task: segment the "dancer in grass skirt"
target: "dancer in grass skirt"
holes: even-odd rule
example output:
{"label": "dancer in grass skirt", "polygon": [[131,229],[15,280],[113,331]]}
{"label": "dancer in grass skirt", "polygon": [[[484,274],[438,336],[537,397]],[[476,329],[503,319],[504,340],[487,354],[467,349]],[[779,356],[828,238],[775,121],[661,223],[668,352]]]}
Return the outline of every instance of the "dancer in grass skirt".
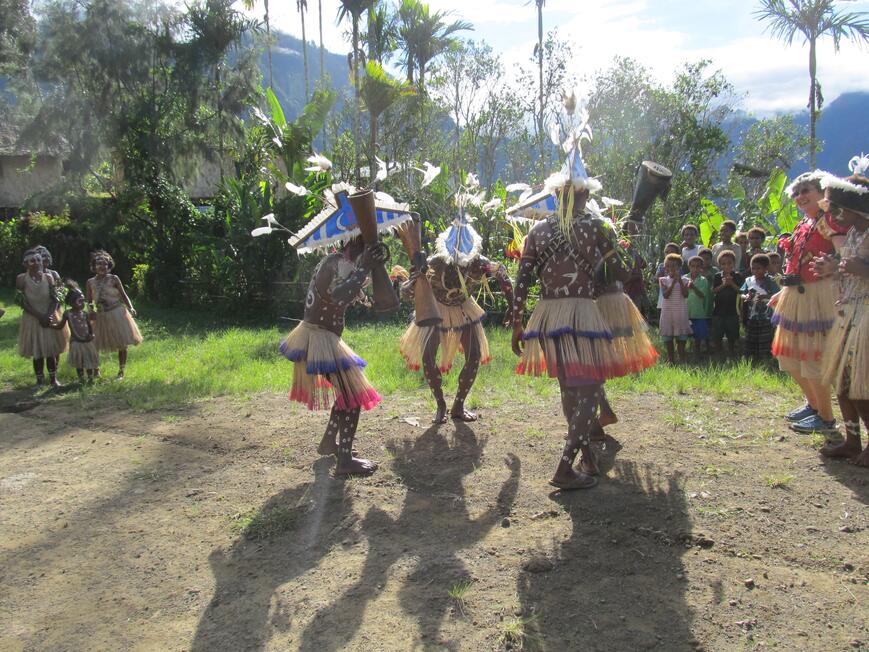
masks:
{"label": "dancer in grass skirt", "polygon": [[73,281],[66,281],[66,302],[69,307],[63,314],[59,322],[52,324],[52,328],[61,329],[68,325],[70,332],[70,341],[67,362],[69,366],[75,369],[80,382],[84,382],[86,373],[88,383],[92,383],[99,374],[99,353],[95,343],[95,337],[92,325],[96,315],[85,312],[85,296],[77,284]]}

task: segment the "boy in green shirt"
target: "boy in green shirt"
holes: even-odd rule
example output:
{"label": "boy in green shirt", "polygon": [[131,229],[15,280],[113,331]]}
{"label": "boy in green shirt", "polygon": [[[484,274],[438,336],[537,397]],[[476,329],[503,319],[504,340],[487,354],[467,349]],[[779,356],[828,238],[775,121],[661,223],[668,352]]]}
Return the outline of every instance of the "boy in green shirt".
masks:
{"label": "boy in green shirt", "polygon": [[690,258],[688,262],[689,274],[684,277],[689,291],[687,298],[688,311],[693,333],[693,350],[695,357],[699,358],[704,341],[707,354],[710,350],[709,329],[709,318],[712,295],[709,282],[703,273],[705,265],[702,257],[698,255]]}

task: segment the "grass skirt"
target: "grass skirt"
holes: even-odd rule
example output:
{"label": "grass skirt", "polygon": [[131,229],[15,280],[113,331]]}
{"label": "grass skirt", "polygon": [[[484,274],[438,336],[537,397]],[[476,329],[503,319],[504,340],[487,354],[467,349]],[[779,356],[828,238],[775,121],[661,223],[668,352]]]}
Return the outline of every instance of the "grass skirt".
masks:
{"label": "grass skirt", "polygon": [[77,369],[98,369],[100,366],[98,351],[94,341],[86,342],[82,342],[72,340],[70,344],[67,362],[70,367]]}
{"label": "grass skirt", "polygon": [[829,280],[822,280],[803,285],[805,292],[801,294],[798,286],[783,287],[771,321],[777,328],[772,344],[772,353],[778,359],[782,370],[800,375],[807,378],[821,378],[821,364],[828,332],[832,328],[836,314],[835,302],[837,294],[833,281]]}
{"label": "grass skirt", "polygon": [[543,299],[538,302],[524,332],[525,346],[516,370],[518,374],[537,376],[547,374],[573,384],[598,383],[628,373],[621,365],[613,344],[613,335],[603,318],[595,301],[587,298],[567,298],[563,299]]}
{"label": "grass skirt", "polygon": [[[21,317],[19,325],[18,350],[21,356],[27,358],[51,358],[59,356],[67,350],[70,336],[68,326],[64,325],[63,329],[43,328],[37,319],[25,311]],[[59,310],[55,317],[60,319]]]}
{"label": "grass skirt", "polygon": [[442,374],[450,371],[457,353],[462,350],[461,337],[465,329],[472,328],[472,335],[475,339],[481,355],[481,364],[488,364],[491,360],[489,345],[482,324],[486,313],[473,298],[469,298],[460,306],[448,306],[438,302],[438,309],[443,321],[439,326],[419,327],[413,322],[401,337],[398,347],[410,370],[420,371],[423,355],[431,337],[437,332],[440,339],[440,358],[439,367]]}
{"label": "grass skirt", "polygon": [[624,292],[608,292],[601,295],[597,300],[598,307],[614,338],[613,347],[618,359],[618,365],[626,374],[639,372],[654,365],[658,357],[658,353],[647,334],[648,326],[632,300]]}
{"label": "grass skirt", "polygon": [[311,410],[329,410],[333,404],[340,410],[348,411],[360,408],[370,410],[381,401],[381,397],[370,383],[362,370],[367,364],[338,335],[322,327],[303,321],[291,332],[280,346],[281,353],[288,359],[294,362],[293,382],[289,394],[289,399],[304,404]]}
{"label": "grass skirt", "polygon": [[131,346],[141,344],[143,338],[133,318],[126,307],[121,304],[110,310],[97,312],[96,320],[94,327],[96,348],[100,351],[119,351]]}
{"label": "grass skirt", "polygon": [[824,384],[833,385],[837,394],[846,395],[852,400],[869,400],[869,303],[853,303],[842,306],[843,315],[838,316],[835,324],[827,337],[826,348],[823,358],[822,376]]}

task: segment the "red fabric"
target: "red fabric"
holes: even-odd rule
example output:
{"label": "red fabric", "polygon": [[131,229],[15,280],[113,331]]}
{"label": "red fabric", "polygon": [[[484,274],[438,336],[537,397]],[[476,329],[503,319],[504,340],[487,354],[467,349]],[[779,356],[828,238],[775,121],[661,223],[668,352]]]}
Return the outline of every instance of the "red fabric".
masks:
{"label": "red fabric", "polygon": [[831,218],[830,214],[826,214],[818,220],[822,222],[815,227],[815,221],[809,218],[805,218],[798,224],[790,238],[782,239],[779,244],[786,253],[785,275],[799,274],[804,283],[816,282],[819,278],[812,272],[810,264],[812,258],[827,254],[833,253],[834,247],[830,239],[834,235],[843,235],[847,232],[848,227],[841,225]]}

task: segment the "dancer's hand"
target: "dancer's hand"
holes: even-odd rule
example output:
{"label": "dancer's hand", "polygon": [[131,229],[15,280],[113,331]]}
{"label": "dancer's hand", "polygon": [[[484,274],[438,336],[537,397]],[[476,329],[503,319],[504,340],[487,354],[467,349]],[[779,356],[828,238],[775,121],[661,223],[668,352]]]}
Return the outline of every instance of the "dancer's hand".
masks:
{"label": "dancer's hand", "polygon": [[826,277],[835,273],[837,264],[834,258],[824,255],[826,256],[815,257],[810,264],[810,268],[818,277]]}
{"label": "dancer's hand", "polygon": [[366,246],[359,258],[358,265],[363,268],[370,271],[375,265],[385,263],[389,257],[388,251],[384,245],[379,242],[375,244]]}
{"label": "dancer's hand", "polygon": [[511,341],[512,349],[515,355],[520,356],[522,355],[522,344],[523,329],[521,321],[516,321],[513,325],[513,329]]}
{"label": "dancer's hand", "polygon": [[840,272],[865,277],[869,276],[869,266],[855,255],[854,257],[843,258],[840,262],[838,268]]}
{"label": "dancer's hand", "polygon": [[779,301],[780,296],[781,292],[777,292],[771,296],[767,304],[769,308],[774,308],[777,304]]}

